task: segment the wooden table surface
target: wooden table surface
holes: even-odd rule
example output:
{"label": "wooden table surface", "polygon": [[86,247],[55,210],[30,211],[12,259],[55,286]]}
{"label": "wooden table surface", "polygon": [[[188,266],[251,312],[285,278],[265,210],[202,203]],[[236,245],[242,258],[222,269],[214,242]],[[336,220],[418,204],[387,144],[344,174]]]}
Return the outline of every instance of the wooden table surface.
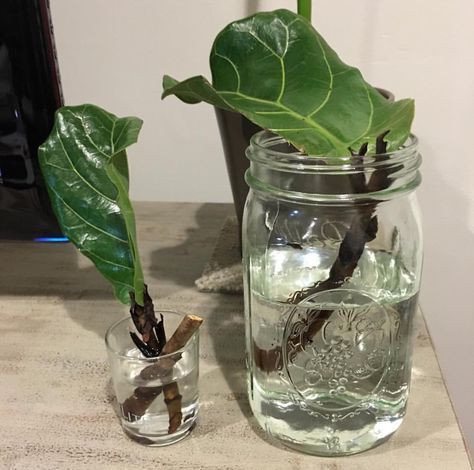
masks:
{"label": "wooden table surface", "polygon": [[146,448],[129,440],[122,432],[115,414],[103,339],[106,328],[115,320],[127,314],[126,310],[113,299],[111,290],[86,259],[79,256],[69,244],[0,243],[0,469],[178,469],[320,470],[465,470],[470,468],[467,454],[426,329],[419,317],[413,371],[412,389],[406,421],[393,438],[378,448],[355,456],[333,459],[312,457],[288,450],[269,438],[260,430],[251,414],[246,396],[244,349],[243,305],[241,296],[199,293],[194,285],[212,251],[213,244],[225,217],[233,211],[228,204],[138,203],[137,210],[140,244],[147,282],[158,308],[176,309],[205,316],[206,320],[201,333],[200,419],[198,425],[189,438],[173,446],[164,448]]}

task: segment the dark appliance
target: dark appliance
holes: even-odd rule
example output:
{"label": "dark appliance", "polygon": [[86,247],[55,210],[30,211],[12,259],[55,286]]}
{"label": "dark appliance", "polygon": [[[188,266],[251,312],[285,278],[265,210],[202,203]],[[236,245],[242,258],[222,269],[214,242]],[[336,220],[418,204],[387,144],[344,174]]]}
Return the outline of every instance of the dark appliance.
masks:
{"label": "dark appliance", "polygon": [[55,110],[62,105],[62,98],[48,0],[0,0],[0,239],[10,239],[27,240],[61,239],[61,234],[51,209],[47,193],[40,171],[37,158],[37,148],[46,139],[52,128]]}

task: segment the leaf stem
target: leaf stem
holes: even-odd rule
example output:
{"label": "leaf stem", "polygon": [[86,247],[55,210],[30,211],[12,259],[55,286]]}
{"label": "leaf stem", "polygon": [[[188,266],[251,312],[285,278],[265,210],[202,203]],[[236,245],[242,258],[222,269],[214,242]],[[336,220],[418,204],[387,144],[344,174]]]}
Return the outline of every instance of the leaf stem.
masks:
{"label": "leaf stem", "polygon": [[298,0],[298,14],[304,17],[310,22],[311,22],[312,2],[312,0]]}

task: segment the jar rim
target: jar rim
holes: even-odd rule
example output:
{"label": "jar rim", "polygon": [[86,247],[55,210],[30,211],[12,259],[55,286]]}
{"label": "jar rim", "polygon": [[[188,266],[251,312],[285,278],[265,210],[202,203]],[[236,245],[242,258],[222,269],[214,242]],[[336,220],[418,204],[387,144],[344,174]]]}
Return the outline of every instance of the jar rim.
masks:
{"label": "jar rim", "polygon": [[[290,147],[288,141],[282,137],[268,130],[262,130],[252,136],[246,154],[249,160],[269,165],[281,169],[301,170],[335,174],[353,171],[359,171],[368,165],[371,169],[388,164],[400,163],[417,155],[418,139],[414,134],[410,134],[401,148],[385,153],[365,156],[349,155],[340,157],[307,155],[296,149]],[[272,147],[280,146],[285,144],[289,147],[287,152],[273,149]]]}
{"label": "jar rim", "polygon": [[[364,203],[371,199],[388,200],[414,190],[422,182],[419,170],[422,159],[417,147],[419,141],[415,135],[410,135],[400,149],[382,154],[362,156],[324,157],[304,155],[280,136],[268,131],[261,131],[254,135],[246,152],[251,164],[245,175],[246,183],[255,191],[272,194],[280,199],[306,201],[331,204]],[[374,181],[374,185],[369,185],[372,175],[380,175]]]}

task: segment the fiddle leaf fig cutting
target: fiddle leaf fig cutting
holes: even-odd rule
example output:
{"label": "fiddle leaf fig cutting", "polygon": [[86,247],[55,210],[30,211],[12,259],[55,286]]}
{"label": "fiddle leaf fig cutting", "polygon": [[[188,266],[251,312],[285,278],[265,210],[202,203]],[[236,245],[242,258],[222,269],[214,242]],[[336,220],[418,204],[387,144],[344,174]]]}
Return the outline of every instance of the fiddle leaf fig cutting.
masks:
{"label": "fiddle leaf fig cutting", "polygon": [[83,254],[92,260],[101,274],[113,284],[117,298],[124,303],[129,303],[129,293],[133,292],[138,305],[144,305],[144,280],[138,252],[134,213],[128,194],[129,184],[127,158],[125,149],[136,142],[143,122],[135,117],[119,118],[92,104],[74,107],[64,107],[57,112],[54,127],[48,139],[39,149],[39,160],[47,185],[53,208],[64,233]]}
{"label": "fiddle leaf fig cutting", "polygon": [[[63,107],[56,114],[55,122],[50,135],[39,150],[39,160],[54,210],[62,230],[75,246],[93,262],[101,274],[113,284],[117,298],[124,303],[131,303],[130,314],[141,340],[135,331],[130,331],[130,336],[137,349],[146,357],[157,357],[164,351],[171,353],[184,346],[203,321],[201,317],[186,315],[174,333],[171,342],[166,341],[163,314],[158,321],[155,314],[153,302],[145,285],[138,250],[134,212],[129,197],[129,180],[126,148],[137,142],[143,121],[135,117],[120,118],[96,106],[88,104],[74,107]],[[177,383],[170,382],[143,393],[143,387],[139,387],[121,405],[128,419],[135,420],[143,416],[156,397],[163,393],[169,416],[169,434],[175,433],[182,424],[181,397]]]}
{"label": "fiddle leaf fig cutting", "polygon": [[253,122],[282,136],[300,150],[310,155],[343,156],[367,146],[370,153],[375,151],[377,138],[383,135],[388,151],[398,149],[408,137],[414,113],[414,101],[409,99],[390,102],[364,80],[359,70],[345,64],[305,18],[287,10],[279,10],[272,12],[259,13],[248,18],[231,23],[217,37],[212,48],[210,59],[212,85],[202,75],[180,82],[166,75],[163,81],[163,98],[173,94],[186,103],[206,102],[218,107],[241,113]]}

